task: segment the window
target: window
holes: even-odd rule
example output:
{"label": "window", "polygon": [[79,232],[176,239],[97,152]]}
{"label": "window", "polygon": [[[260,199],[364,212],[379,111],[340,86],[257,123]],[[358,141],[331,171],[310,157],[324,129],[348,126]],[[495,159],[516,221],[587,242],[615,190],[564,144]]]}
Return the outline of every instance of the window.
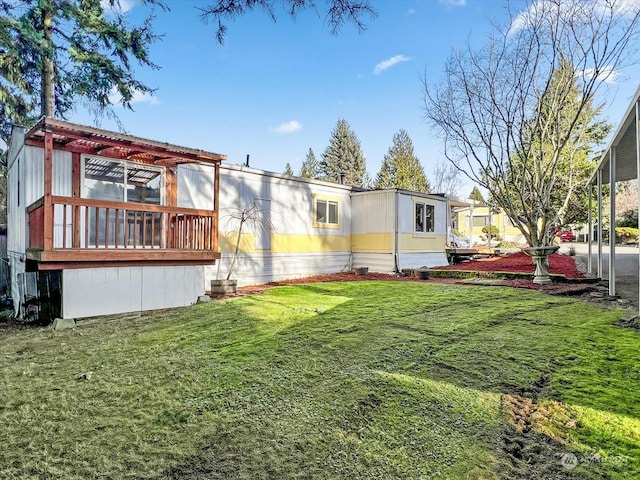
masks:
{"label": "window", "polygon": [[434,232],[434,206],[429,204],[421,203],[415,203],[415,232],[420,233]]}
{"label": "window", "polygon": [[314,225],[318,226],[325,225],[330,225],[335,226],[339,225],[339,217],[338,202],[330,200],[315,198],[315,218]]}
{"label": "window", "polygon": [[474,215],[472,218],[472,226],[475,227],[483,227],[490,224],[488,215]]}
{"label": "window", "polygon": [[162,168],[144,164],[94,157],[84,157],[83,198],[122,202],[142,203],[159,205],[163,204],[162,192],[163,188],[163,172]]}
{"label": "window", "polygon": [[[82,181],[82,194],[83,198],[113,202],[122,202],[142,204],[164,205],[164,168],[152,165],[93,156],[85,156],[83,160]],[[110,247],[117,245],[144,247],[160,245],[164,233],[162,212],[136,211],[135,205],[125,209],[119,207],[113,208],[109,206],[87,207],[88,215],[81,214],[82,230],[87,229],[89,234],[88,239],[89,245]],[[88,226],[83,225],[88,219]]]}

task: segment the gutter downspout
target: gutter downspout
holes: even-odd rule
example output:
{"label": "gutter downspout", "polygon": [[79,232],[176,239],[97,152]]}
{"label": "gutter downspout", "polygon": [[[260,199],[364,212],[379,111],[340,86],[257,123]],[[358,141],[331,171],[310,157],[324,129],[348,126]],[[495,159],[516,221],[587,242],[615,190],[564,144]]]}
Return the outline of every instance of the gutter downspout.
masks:
{"label": "gutter downspout", "polygon": [[400,238],[399,235],[399,192],[396,188],[395,193],[395,207],[394,211],[395,215],[394,242],[394,269],[396,273],[400,273],[399,264],[399,250],[400,252],[399,243]]}

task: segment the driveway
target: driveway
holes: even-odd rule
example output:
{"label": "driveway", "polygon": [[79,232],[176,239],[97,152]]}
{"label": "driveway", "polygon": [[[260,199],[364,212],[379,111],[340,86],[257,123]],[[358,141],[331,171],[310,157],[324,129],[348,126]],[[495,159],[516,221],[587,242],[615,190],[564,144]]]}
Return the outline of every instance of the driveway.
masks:
{"label": "driveway", "polygon": [[[616,245],[615,252],[616,294],[623,298],[629,300],[637,309],[639,306],[639,272],[638,268],[639,256],[639,251],[638,247]],[[585,243],[575,243],[563,243],[560,250],[562,252],[567,253],[571,244],[576,247],[576,256],[582,259],[586,266],[588,255],[588,245]],[[603,280],[608,279],[609,257],[609,249],[608,245],[603,245]],[[597,275],[597,242],[592,245],[592,251],[593,273]]]}

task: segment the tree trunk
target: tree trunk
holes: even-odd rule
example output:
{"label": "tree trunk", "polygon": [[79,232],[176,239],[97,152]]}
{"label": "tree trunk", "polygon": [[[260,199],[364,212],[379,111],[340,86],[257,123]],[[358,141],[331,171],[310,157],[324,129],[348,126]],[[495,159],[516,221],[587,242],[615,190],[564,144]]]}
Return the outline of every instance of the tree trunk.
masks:
{"label": "tree trunk", "polygon": [[55,117],[55,70],[53,58],[54,52],[54,48],[52,40],[52,31],[53,15],[51,2],[47,2],[42,11],[44,43],[41,82],[41,115],[51,117]]}

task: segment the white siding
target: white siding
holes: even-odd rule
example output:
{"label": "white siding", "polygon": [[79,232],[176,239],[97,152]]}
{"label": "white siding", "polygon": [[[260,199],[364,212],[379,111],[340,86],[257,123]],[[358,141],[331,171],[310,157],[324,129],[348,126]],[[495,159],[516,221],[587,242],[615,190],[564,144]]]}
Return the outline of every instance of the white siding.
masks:
{"label": "white siding", "polygon": [[77,318],[185,306],[195,303],[198,296],[204,294],[203,266],[151,266],[149,267],[118,267],[63,270],[63,292],[62,297],[64,318]]}
{"label": "white siding", "polygon": [[177,172],[178,194],[178,206],[184,208],[191,208],[209,210],[214,209],[214,190],[215,172],[214,167],[204,165],[192,164],[187,165],[180,165]]}
{"label": "white siding", "polygon": [[[232,277],[238,280],[238,285],[256,285],[276,281],[306,277],[319,274],[328,274],[351,270],[351,258],[349,252],[328,252],[326,253],[263,253],[239,255],[235,265]],[[205,289],[210,290],[210,281],[217,278],[221,279],[226,278],[232,254],[223,254],[221,259],[215,265],[205,266]]]}
{"label": "white siding", "polygon": [[395,264],[394,260],[394,256],[392,252],[387,253],[353,253],[353,268],[360,267],[368,267],[370,272],[374,272],[390,274],[394,273]]}
{"label": "white siding", "polygon": [[418,268],[424,266],[431,268],[432,267],[449,265],[448,264],[445,251],[441,252],[423,253],[403,253],[399,255],[399,269],[401,270],[407,268]]}
{"label": "white siding", "polygon": [[25,150],[23,173],[21,177],[21,189],[24,188],[24,198],[25,208],[44,196],[44,152],[43,148],[27,146]]}
{"label": "white siding", "polygon": [[[274,233],[295,234],[350,235],[351,225],[350,189],[344,186],[321,183],[315,183],[295,178],[286,178],[257,170],[222,165],[221,170],[220,195],[220,225],[222,231],[235,231],[234,225],[229,220],[230,215],[238,209],[250,207],[257,199],[270,200],[270,214]],[[313,194],[339,198],[340,228],[323,229],[313,228]]]}
{"label": "white siding", "polygon": [[14,127],[12,133],[8,155],[7,189],[7,253],[9,258],[11,278],[11,295],[14,300],[14,313],[19,313],[18,299],[20,298],[19,287],[17,280],[19,274],[24,272],[25,268],[24,254],[26,250],[26,224],[24,200],[24,191],[16,188],[23,177],[25,152],[24,139],[25,128]]}
{"label": "white siding", "polygon": [[444,200],[436,197],[422,196],[418,194],[401,193],[400,197],[399,206],[399,216],[400,214],[399,229],[400,233],[413,233],[415,230],[415,214],[414,199],[420,199],[420,201],[434,206],[434,219],[435,217],[434,233],[443,235],[448,233],[448,227],[450,220],[450,213],[448,209],[448,203]]}
{"label": "white siding", "polygon": [[386,233],[395,231],[395,203],[396,191],[374,191],[363,193],[354,193],[351,198],[352,214],[352,234],[369,233]]}

